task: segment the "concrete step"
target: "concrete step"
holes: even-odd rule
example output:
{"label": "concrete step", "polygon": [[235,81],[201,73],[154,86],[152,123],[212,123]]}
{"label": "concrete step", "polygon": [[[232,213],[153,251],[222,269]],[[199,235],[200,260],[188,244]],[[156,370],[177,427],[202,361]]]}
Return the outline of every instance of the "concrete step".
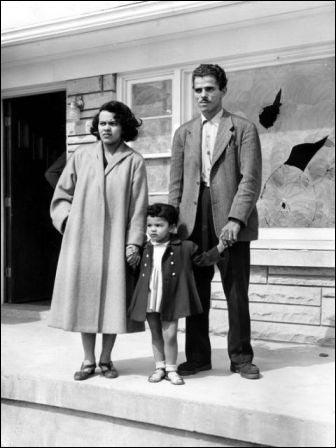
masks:
{"label": "concrete step", "polygon": [[[95,376],[84,382],[74,382],[72,373],[79,368],[82,358],[80,335],[47,327],[46,318],[31,320],[28,313],[21,312],[20,316],[6,312],[2,320],[2,446],[241,446],[334,446],[334,350],[330,348],[293,344],[270,343],[254,341],[255,360],[262,372],[262,379],[251,381],[230,372],[225,337],[212,336],[213,356],[213,370],[185,378],[185,386],[174,386],[166,381],[156,384],[148,383],[147,378],[153,369],[151,350],[151,340],[149,332],[118,336],[113,355],[113,359],[120,375],[117,379],[109,380],[101,376],[98,368]],[[184,334],[179,334],[179,361],[183,361]],[[97,357],[100,349],[101,340],[100,335],[97,339]]]}

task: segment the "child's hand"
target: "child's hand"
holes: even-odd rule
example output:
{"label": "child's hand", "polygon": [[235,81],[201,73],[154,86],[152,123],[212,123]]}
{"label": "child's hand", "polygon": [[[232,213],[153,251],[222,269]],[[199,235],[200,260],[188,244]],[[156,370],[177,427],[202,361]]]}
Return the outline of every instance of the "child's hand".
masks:
{"label": "child's hand", "polygon": [[134,268],[139,264],[140,260],[139,247],[135,245],[128,245],[126,248],[126,258],[127,262],[130,266]]}
{"label": "child's hand", "polygon": [[220,237],[219,242],[217,246],[218,251],[220,254],[226,249],[230,246],[229,245],[228,241],[224,240],[223,241]]}

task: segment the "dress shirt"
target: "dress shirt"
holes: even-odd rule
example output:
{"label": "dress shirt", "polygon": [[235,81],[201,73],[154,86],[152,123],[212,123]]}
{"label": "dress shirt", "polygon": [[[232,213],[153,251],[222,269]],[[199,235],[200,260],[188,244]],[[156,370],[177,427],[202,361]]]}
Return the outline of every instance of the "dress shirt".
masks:
{"label": "dress shirt", "polygon": [[213,154],[215,142],[218,130],[219,125],[223,112],[222,108],[211,120],[207,120],[201,113],[202,125],[203,123],[202,132],[202,166],[201,179],[208,187],[210,184],[210,174]]}

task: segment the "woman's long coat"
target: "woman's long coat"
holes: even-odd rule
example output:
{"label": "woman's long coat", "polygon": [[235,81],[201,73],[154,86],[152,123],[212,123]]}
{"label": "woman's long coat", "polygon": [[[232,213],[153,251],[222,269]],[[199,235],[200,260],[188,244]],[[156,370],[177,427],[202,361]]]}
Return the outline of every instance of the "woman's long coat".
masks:
{"label": "woman's long coat", "polygon": [[123,143],[116,151],[108,165],[104,168],[102,145],[100,141],[97,145],[77,150],[68,161],[56,187],[51,205],[51,215],[55,228],[64,234],[57,268],[49,322],[50,326],[70,331],[94,333],[127,333],[126,313],[129,293],[126,289],[132,283],[125,259],[125,246],[129,244],[142,245],[145,237],[146,212],[148,196],[145,165],[142,156]]}

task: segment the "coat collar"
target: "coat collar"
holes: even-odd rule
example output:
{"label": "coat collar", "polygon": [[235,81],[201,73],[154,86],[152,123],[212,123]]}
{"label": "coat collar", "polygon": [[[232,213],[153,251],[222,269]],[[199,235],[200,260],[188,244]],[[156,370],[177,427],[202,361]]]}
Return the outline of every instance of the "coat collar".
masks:
{"label": "coat collar", "polygon": [[231,139],[233,132],[233,128],[234,130],[231,114],[224,109],[223,110],[223,114],[220,121],[216,138],[214,148],[212,160],[212,167],[215,164],[228,145]]}
{"label": "coat collar", "polygon": [[[221,155],[225,150],[232,136],[234,127],[230,113],[224,109],[219,124],[218,131],[215,142],[213,155],[212,162],[212,166],[214,165]],[[192,137],[192,147],[194,150],[192,153],[196,163],[200,168],[201,166],[202,140],[202,120],[200,115],[190,123],[189,131]]]}
{"label": "coat collar", "polygon": [[104,184],[105,178],[111,171],[114,167],[124,159],[133,153],[133,150],[127,145],[123,141],[121,144],[113,155],[112,160],[108,164],[104,170],[103,144],[100,140],[95,146],[93,150],[95,161],[95,165],[100,188],[104,191]]}
{"label": "coat collar", "polygon": [[[172,235],[168,245],[166,246],[168,247],[173,245],[174,246],[181,245],[181,241],[176,235]],[[153,247],[153,245],[149,239],[146,243],[146,247]]]}

